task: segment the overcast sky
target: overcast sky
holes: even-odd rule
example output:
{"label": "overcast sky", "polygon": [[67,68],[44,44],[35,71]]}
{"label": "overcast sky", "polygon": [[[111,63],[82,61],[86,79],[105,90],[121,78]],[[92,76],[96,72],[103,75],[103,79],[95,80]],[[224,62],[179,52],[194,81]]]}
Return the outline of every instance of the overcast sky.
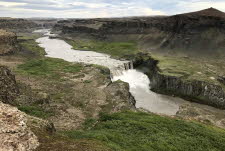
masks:
{"label": "overcast sky", "polygon": [[211,7],[213,7],[225,12],[225,0],[0,0],[0,16],[3,17],[49,17],[72,18],[81,18],[104,17],[113,17],[132,16],[155,15],[169,15],[199,10]]}

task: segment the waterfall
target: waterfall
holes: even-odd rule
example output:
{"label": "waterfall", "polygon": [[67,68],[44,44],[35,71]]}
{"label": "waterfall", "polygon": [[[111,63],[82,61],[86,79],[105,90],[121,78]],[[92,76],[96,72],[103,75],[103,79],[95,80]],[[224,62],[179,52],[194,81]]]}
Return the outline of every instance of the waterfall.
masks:
{"label": "waterfall", "polygon": [[134,67],[133,66],[133,62],[132,61],[126,62],[122,65],[111,69],[110,70],[110,74],[111,72],[110,76],[112,80],[114,76],[119,76],[123,74],[123,71],[130,70],[128,69],[133,69]]}

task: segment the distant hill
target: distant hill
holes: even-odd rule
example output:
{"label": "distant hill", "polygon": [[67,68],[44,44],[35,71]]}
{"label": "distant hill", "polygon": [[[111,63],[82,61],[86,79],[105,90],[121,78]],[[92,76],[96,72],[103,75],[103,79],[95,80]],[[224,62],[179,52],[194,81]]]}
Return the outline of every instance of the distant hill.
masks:
{"label": "distant hill", "polygon": [[182,14],[180,15],[185,15],[190,17],[205,16],[209,17],[210,16],[212,17],[225,18],[225,13],[214,8],[209,8],[207,9],[195,12],[188,13]]}
{"label": "distant hill", "polygon": [[117,40],[119,41],[134,40],[138,41],[141,47],[146,50],[150,50],[177,51],[181,51],[187,53],[196,53],[200,52],[202,54],[211,54],[217,52],[225,52],[225,13],[213,8],[209,8],[204,10],[188,13],[171,16],[160,16],[140,17],[118,18],[85,19],[78,19],[59,21],[54,27],[54,31],[61,31],[62,34],[65,34],[79,37],[80,34],[100,39]]}

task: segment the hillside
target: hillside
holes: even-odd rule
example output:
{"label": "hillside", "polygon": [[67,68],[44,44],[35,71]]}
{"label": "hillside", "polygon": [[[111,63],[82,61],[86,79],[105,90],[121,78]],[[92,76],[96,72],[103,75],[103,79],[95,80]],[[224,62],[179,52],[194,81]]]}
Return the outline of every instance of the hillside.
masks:
{"label": "hillside", "polygon": [[171,16],[142,17],[138,18],[129,18],[95,19],[88,19],[70,20],[60,21],[54,26],[55,31],[61,31],[62,34],[72,37],[84,37],[88,39],[102,39],[110,41],[130,41],[134,40],[139,42],[139,47],[145,50],[159,50],[163,49],[165,51],[180,51],[188,54],[197,53],[202,53],[203,52],[207,54],[223,52],[225,51],[225,13],[215,9],[211,8],[196,12]]}

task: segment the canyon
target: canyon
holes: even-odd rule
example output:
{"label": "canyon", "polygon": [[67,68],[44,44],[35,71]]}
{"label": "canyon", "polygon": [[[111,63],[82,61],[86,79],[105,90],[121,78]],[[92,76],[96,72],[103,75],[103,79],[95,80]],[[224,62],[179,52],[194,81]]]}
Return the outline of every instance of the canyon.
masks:
{"label": "canyon", "polygon": [[[225,112],[224,67],[225,63],[223,58],[225,49],[225,13],[212,8],[201,11],[170,16],[81,19],[46,19],[36,18],[26,19],[0,18],[0,92],[1,124],[0,134],[4,139],[0,141],[0,147],[6,150],[75,150],[81,151],[86,150],[102,151],[123,150],[151,149],[156,150],[160,148],[154,139],[165,141],[163,147],[173,145],[176,149],[185,150],[193,150],[193,143],[202,141],[200,145],[194,147],[197,150],[207,145],[207,149],[223,150],[224,144]],[[186,134],[193,136],[204,136],[205,142],[202,138],[189,136],[191,141],[187,144]],[[179,145],[178,141],[188,145]],[[146,144],[147,140],[152,144]]]}

